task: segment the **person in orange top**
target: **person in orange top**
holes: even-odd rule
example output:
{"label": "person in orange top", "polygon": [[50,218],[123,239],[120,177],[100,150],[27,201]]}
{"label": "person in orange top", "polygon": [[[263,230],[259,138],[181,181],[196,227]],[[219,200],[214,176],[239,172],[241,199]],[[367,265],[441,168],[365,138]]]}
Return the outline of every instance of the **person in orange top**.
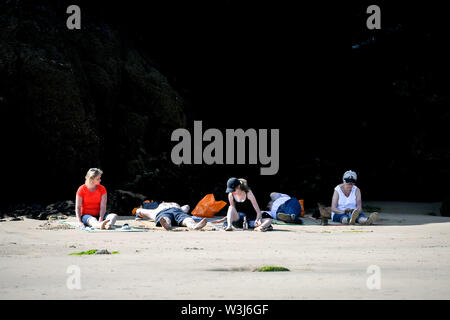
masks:
{"label": "person in orange top", "polygon": [[117,215],[112,213],[108,214],[106,212],[107,198],[107,192],[105,187],[100,184],[103,171],[96,168],[92,168],[88,170],[85,179],[85,183],[78,188],[76,195],[75,207],[77,220],[81,227],[89,226],[98,229],[110,229],[115,223],[117,219]]}

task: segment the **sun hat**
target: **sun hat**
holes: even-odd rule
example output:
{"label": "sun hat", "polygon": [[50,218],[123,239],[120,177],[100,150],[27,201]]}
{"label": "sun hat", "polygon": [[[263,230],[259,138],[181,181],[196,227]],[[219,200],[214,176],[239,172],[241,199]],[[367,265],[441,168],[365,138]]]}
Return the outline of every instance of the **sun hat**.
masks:
{"label": "sun hat", "polygon": [[346,183],[355,183],[357,179],[357,175],[356,172],[349,170],[345,172],[343,176],[343,181]]}

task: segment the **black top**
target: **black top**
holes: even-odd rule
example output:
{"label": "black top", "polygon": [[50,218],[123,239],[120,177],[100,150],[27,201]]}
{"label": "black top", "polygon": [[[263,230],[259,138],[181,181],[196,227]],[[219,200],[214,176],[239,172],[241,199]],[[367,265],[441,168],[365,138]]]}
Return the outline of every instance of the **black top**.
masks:
{"label": "black top", "polygon": [[248,198],[248,194],[246,192],[246,197],[244,201],[243,202],[239,202],[233,197],[234,202],[236,210],[239,213],[243,213],[247,215],[247,219],[250,220],[255,220],[256,218],[256,212],[251,202]]}

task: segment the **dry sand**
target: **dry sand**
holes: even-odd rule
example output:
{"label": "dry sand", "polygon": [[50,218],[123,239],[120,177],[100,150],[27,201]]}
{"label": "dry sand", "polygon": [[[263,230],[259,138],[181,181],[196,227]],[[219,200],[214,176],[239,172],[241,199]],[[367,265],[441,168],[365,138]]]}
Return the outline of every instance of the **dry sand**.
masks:
{"label": "dry sand", "polygon": [[[247,231],[195,231],[169,232],[165,231],[92,233],[77,229],[62,228],[58,222],[32,220],[0,222],[0,299],[239,299],[450,299],[450,218],[430,215],[438,212],[439,204],[421,203],[372,202],[364,204],[383,208],[378,219],[382,225],[370,226],[307,226],[275,225],[275,231],[262,233]],[[368,278],[373,276],[366,271],[370,265],[378,266],[380,271],[380,288],[370,290],[367,285]],[[80,289],[68,289],[66,280],[73,275],[66,272],[71,265],[80,269]],[[90,249],[103,249],[120,252],[114,255],[72,256],[68,254]],[[265,265],[284,266],[291,272],[252,272],[253,269]],[[133,225],[137,223],[130,217],[120,217]]]}

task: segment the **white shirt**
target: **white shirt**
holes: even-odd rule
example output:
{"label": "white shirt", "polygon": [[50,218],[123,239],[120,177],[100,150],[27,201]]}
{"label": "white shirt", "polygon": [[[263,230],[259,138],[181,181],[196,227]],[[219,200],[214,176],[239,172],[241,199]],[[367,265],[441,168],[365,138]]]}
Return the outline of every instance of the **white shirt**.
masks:
{"label": "white shirt", "polygon": [[[347,198],[343,192],[342,189],[339,184],[338,186],[336,186],[334,190],[338,191],[339,197],[337,207],[338,210],[344,211],[349,208],[350,209],[355,209],[357,208],[356,197],[356,192],[357,188],[354,184],[351,190],[350,194]],[[331,218],[333,219],[335,213],[333,212],[332,211]]]}
{"label": "white shirt", "polygon": [[279,194],[275,200],[273,201],[271,209],[269,213],[272,217],[272,218],[277,219],[277,212],[278,208],[288,200],[292,198],[286,194]]}

